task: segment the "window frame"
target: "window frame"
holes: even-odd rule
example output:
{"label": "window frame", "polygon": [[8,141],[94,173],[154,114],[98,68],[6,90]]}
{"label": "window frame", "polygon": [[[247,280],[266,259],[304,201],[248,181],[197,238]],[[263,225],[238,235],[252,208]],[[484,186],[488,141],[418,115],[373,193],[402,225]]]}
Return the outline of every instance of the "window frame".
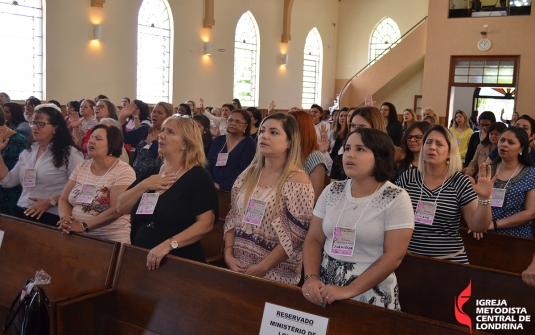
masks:
{"label": "window frame", "polygon": [[[259,86],[260,64],[260,33],[258,24],[252,12],[250,11],[245,11],[238,19],[234,33],[233,63],[233,92],[232,90],[233,98],[239,99],[242,106],[255,107],[259,105]],[[249,93],[251,93],[251,100],[245,100],[236,87],[238,83],[237,76],[237,64],[240,64],[236,57],[236,50],[241,48],[237,48],[237,43],[244,43],[237,40],[238,30],[244,17],[248,18],[252,24],[254,30],[255,44],[254,57],[251,56],[252,62],[251,79],[251,89]],[[241,50],[247,50],[242,48]]]}
{"label": "window frame", "polygon": [[305,106],[305,99],[304,94],[309,92],[305,92],[305,73],[312,73],[312,71],[305,71],[307,64],[307,56],[315,56],[306,53],[308,47],[307,42],[309,41],[309,37],[314,37],[317,41],[317,49],[318,57],[317,61],[315,60],[308,60],[311,62],[315,62],[316,64],[314,75],[315,80],[314,85],[314,101],[309,105],[316,104],[321,104],[322,82],[323,60],[323,44],[321,36],[317,28],[313,27],[309,32],[306,37],[303,52],[303,82],[302,95],[301,100],[302,108],[309,110],[308,101]]}

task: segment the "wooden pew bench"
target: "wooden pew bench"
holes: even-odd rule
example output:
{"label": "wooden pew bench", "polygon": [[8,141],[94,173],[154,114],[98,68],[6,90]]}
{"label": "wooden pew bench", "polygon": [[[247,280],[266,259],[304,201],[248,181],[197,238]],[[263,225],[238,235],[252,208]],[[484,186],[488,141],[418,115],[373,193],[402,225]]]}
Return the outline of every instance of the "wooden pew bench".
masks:
{"label": "wooden pew bench", "polygon": [[519,274],[525,270],[530,264],[535,253],[535,239],[523,238],[500,234],[490,233],[484,235],[483,239],[479,240],[473,238],[473,234],[468,234],[468,228],[460,228],[460,233],[462,237],[466,251],[470,264],[488,268],[510,272]]}
{"label": "wooden pew bench", "polygon": [[121,257],[114,289],[58,304],[58,334],[189,334],[259,334],[265,301],[278,305],[329,318],[328,334],[468,334],[468,328],[455,325],[450,325],[353,301],[339,302],[324,309],[314,305],[305,300],[299,288],[251,277],[172,256],[167,256],[158,270],[150,271],[146,268],[147,250],[125,244]]}
{"label": "wooden pew bench", "polygon": [[[5,233],[0,248],[0,323],[4,320],[10,305],[22,288],[27,279],[33,279],[37,270],[44,269],[51,277],[51,283],[42,287],[50,301],[51,334],[56,334],[56,307],[58,303],[92,293],[112,288],[120,248],[120,244],[99,239],[77,235],[64,236],[58,230],[51,227],[8,216],[0,215],[0,230]],[[7,333],[15,333],[13,327]]]}
{"label": "wooden pew bench", "polygon": [[[454,297],[458,297],[471,281],[471,298],[464,306],[463,310],[469,314],[475,323],[475,299],[489,299],[506,300],[507,306],[512,307],[526,307],[528,315],[535,316],[535,290],[524,284],[519,274],[515,274],[486,268],[430,258],[412,254],[407,254],[395,273],[398,280],[400,303],[403,312],[453,324],[459,324],[456,320],[454,312]],[[514,334],[535,334],[535,324],[534,320],[523,324],[524,330],[513,330]],[[489,332],[503,334],[494,330]]]}

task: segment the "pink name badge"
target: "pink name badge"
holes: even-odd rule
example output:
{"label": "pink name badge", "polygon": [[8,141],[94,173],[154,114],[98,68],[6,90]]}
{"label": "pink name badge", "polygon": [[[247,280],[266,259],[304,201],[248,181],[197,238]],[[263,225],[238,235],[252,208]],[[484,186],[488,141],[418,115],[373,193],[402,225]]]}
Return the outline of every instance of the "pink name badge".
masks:
{"label": "pink name badge", "polygon": [[247,207],[243,220],[244,223],[248,223],[256,226],[260,226],[267,206],[266,202],[258,199],[250,198]]}
{"label": "pink name badge", "polygon": [[491,202],[491,206],[494,207],[502,207],[505,199],[506,191],[505,189],[501,189],[493,188],[492,191],[491,195],[492,197]]}
{"label": "pink name badge", "polygon": [[333,240],[330,255],[338,255],[350,257],[353,255],[354,248],[356,235],[356,230],[352,228],[335,227],[333,233]]}
{"label": "pink name badge", "polygon": [[23,183],[22,187],[35,187],[36,183],[36,169],[34,168],[29,168],[24,170]]}
{"label": "pink name badge", "polygon": [[77,197],[76,199],[76,203],[77,203],[91,204],[92,203],[96,193],[96,185],[83,184],[81,187],[80,193]]}
{"label": "pink name badge", "polygon": [[227,153],[219,153],[217,157],[216,166],[226,166],[228,159],[229,154]]}
{"label": "pink name badge", "polygon": [[144,193],[141,198],[136,214],[153,214],[154,211],[159,197],[159,193]]}
{"label": "pink name badge", "polygon": [[436,209],[436,204],[431,202],[419,201],[417,207],[415,215],[415,222],[424,223],[422,224],[432,225],[433,222]]}

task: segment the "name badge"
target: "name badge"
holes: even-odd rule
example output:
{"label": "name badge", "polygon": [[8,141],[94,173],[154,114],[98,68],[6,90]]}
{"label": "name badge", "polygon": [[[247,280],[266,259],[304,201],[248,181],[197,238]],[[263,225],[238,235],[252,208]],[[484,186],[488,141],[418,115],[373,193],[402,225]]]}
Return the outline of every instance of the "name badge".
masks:
{"label": "name badge", "polygon": [[338,255],[350,257],[353,255],[354,248],[356,236],[356,230],[352,228],[335,227],[333,233],[333,242],[331,248],[330,254],[334,255]]}
{"label": "name badge", "polygon": [[26,168],[24,172],[23,183],[23,187],[35,187],[36,185],[36,169],[34,168]]}
{"label": "name badge", "polygon": [[267,203],[263,201],[258,199],[250,198],[248,202],[245,214],[243,220],[244,223],[248,223],[257,226],[261,224],[267,205]]}
{"label": "name badge", "polygon": [[219,153],[217,157],[216,166],[226,166],[228,159],[229,154],[227,153]]}
{"label": "name badge", "polygon": [[136,214],[153,214],[154,211],[159,197],[159,193],[144,193],[141,198]]}
{"label": "name badge", "polygon": [[506,189],[502,189],[494,188],[492,190],[491,197],[492,195],[491,206],[494,207],[502,207],[504,202],[506,193]]}
{"label": "name badge", "polygon": [[419,201],[417,207],[415,215],[415,222],[424,223],[422,224],[432,225],[434,218],[434,217],[436,210],[436,204],[431,202]]}
{"label": "name badge", "polygon": [[461,145],[462,139],[460,138],[456,138],[458,146],[460,147]]}
{"label": "name badge", "polygon": [[96,189],[97,189],[96,185],[83,184],[81,188],[80,193],[76,199],[76,203],[81,203],[88,204],[92,203],[93,200],[96,193]]}

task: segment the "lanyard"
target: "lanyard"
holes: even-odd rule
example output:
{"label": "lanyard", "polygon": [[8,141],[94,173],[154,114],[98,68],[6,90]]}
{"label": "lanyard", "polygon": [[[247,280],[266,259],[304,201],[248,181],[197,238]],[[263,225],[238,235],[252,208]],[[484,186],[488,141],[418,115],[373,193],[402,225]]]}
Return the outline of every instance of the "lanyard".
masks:
{"label": "lanyard", "polygon": [[[384,184],[380,183],[379,184],[373,194],[372,194],[370,199],[366,205],[364,209],[360,215],[353,228],[353,230],[355,230],[357,225],[361,218],[364,213],[365,213],[368,206],[375,196],[377,190]],[[337,221],[335,225],[335,229],[337,228],[341,217],[345,209],[345,207],[347,203],[347,194],[345,194],[345,199],[344,204]],[[351,180],[350,187],[350,192],[352,186],[353,180]]]}
{"label": "lanyard", "polygon": [[[438,207],[437,203],[444,184],[447,178],[447,173],[446,171],[446,175],[443,182],[440,187],[439,192],[436,198],[434,204],[435,202],[435,207]],[[425,174],[426,173],[422,174],[422,184],[423,184],[421,189],[420,198],[419,196],[418,205],[421,201],[423,190],[423,185],[425,185],[425,180],[424,182]],[[415,214],[416,216],[416,211]]]}
{"label": "lanyard", "polygon": [[[514,176],[518,169],[520,165],[520,162],[519,164],[516,168],[513,173],[508,180],[503,189],[507,190],[507,187],[510,181]],[[496,172],[497,175],[499,171],[499,170],[501,167],[501,162]]]}
{"label": "lanyard", "polygon": [[[105,176],[107,175],[110,170],[118,164],[119,160],[118,158],[106,172],[103,176],[101,176],[97,183],[94,185],[97,187]],[[85,180],[84,184],[87,184],[88,174],[85,176]],[[91,174],[91,167],[93,160],[92,161],[90,165],[90,167],[89,169]]]}
{"label": "lanyard", "polygon": [[[174,175],[175,179],[179,172],[183,169],[183,165]],[[164,172],[160,175],[162,179],[165,178],[165,172]],[[161,191],[156,192],[156,193],[161,194],[166,190],[163,190]],[[163,170],[163,167],[166,165],[164,164],[160,170]],[[176,183],[176,180],[175,181]]]}
{"label": "lanyard", "polygon": [[[227,153],[228,153],[234,149],[241,141],[243,138],[242,136],[229,150],[227,147]],[[221,149],[219,153],[220,154],[223,150],[227,144],[227,138],[225,135],[225,143],[223,147]]]}

